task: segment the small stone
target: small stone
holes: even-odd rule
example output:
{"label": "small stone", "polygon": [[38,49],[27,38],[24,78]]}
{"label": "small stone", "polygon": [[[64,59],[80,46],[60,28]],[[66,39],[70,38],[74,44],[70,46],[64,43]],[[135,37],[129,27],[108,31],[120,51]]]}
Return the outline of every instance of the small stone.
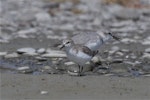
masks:
{"label": "small stone", "polygon": [[113,46],[111,49],[111,50],[115,51],[119,51],[117,50],[121,49],[117,46]]}
{"label": "small stone", "polygon": [[146,58],[150,59],[150,54],[148,53],[144,53],[144,56],[143,54],[142,58]]}
{"label": "small stone", "polygon": [[143,69],[145,72],[149,72],[150,70],[150,65],[146,64],[148,65],[143,65]]}
{"label": "small stone", "polygon": [[135,20],[139,19],[140,15],[141,14],[137,11],[139,10],[131,9],[121,9],[116,12],[114,12],[115,16],[119,19],[131,19]]}
{"label": "small stone", "polygon": [[25,66],[21,67],[18,67],[17,70],[22,71],[22,70],[26,70],[30,69],[29,66]]}
{"label": "small stone", "polygon": [[126,44],[132,43],[136,43],[137,41],[132,39],[126,38],[125,38],[120,41]]}
{"label": "small stone", "polygon": [[0,56],[5,56],[7,53],[8,52],[0,52]]}
{"label": "small stone", "polygon": [[66,54],[60,54],[54,53],[56,54],[52,53],[54,54],[50,53],[52,54],[48,53],[50,54],[43,54],[42,57],[48,57],[53,58],[54,57],[58,57],[62,58],[67,57]]}
{"label": "small stone", "polygon": [[121,56],[125,55],[121,52],[116,52],[117,55]]}
{"label": "small stone", "polygon": [[95,64],[99,64],[99,65],[103,62],[101,61],[105,61],[100,57],[98,56],[94,56],[91,61]]}
{"label": "small stone", "polygon": [[49,58],[53,57],[51,58],[55,57],[58,58],[56,57],[64,58],[62,57],[67,57],[67,56],[63,51],[55,50],[48,49],[46,52],[48,53],[42,55],[42,57],[51,57]]}
{"label": "small stone", "polygon": [[136,63],[129,61],[124,61],[124,64],[132,65],[132,66]]}
{"label": "small stone", "polygon": [[150,37],[148,35],[148,37],[143,40],[145,41],[142,41],[142,44],[145,45],[150,45]]}
{"label": "small stone", "polygon": [[136,55],[132,55],[130,56],[132,59],[136,59],[138,57]]}
{"label": "small stone", "polygon": [[59,72],[54,68],[50,66],[43,66],[40,71],[43,73],[54,74]]}
{"label": "small stone", "polygon": [[35,53],[36,50],[33,48],[28,47],[26,48],[21,48],[17,50],[17,53],[21,54],[25,53],[29,53],[29,54],[31,53]]}
{"label": "small stone", "polygon": [[49,8],[53,9],[54,8],[58,8],[59,7],[59,3],[57,2],[48,2],[42,7],[45,8]]}
{"label": "small stone", "polygon": [[150,53],[150,48],[146,48],[148,49],[145,49],[145,52]]}
{"label": "small stone", "polygon": [[13,53],[5,55],[5,58],[15,58],[20,56],[16,53]]}
{"label": "small stone", "polygon": [[127,49],[121,49],[122,52],[129,52],[129,50]]}
{"label": "small stone", "polygon": [[5,39],[0,39],[0,43],[9,43],[9,41]]}
{"label": "small stone", "polygon": [[74,76],[79,76],[79,73],[77,72],[73,72],[69,70],[67,71],[69,75]]}
{"label": "small stone", "polygon": [[64,65],[71,66],[69,65],[74,65],[76,63],[72,62],[65,62]]}
{"label": "small stone", "polygon": [[63,25],[59,26],[59,29],[62,30],[69,31],[73,31],[74,29],[74,25],[72,24],[65,24],[67,25]]}
{"label": "small stone", "polygon": [[146,74],[144,75],[141,76],[150,77],[150,74]]}
{"label": "small stone", "polygon": [[48,23],[51,19],[51,17],[48,13],[44,12],[40,13],[42,12],[38,13],[35,15],[36,20],[39,22],[47,22],[48,20]]}
{"label": "small stone", "polygon": [[143,41],[142,44],[145,45],[150,45],[150,41]]}
{"label": "small stone", "polygon": [[37,50],[37,53],[42,54],[46,52],[46,49],[45,48],[41,48]]}
{"label": "small stone", "polygon": [[39,57],[34,57],[39,61],[46,61],[48,59],[41,57],[37,56]]}
{"label": "small stone", "polygon": [[117,46],[114,46],[110,49],[112,50],[108,52],[111,54],[112,54],[119,50],[120,48]]}
{"label": "small stone", "polygon": [[29,66],[24,66],[22,67],[18,67],[17,69],[20,73],[29,74],[27,73],[32,73],[33,72],[32,68],[31,70]]}
{"label": "small stone", "polygon": [[[129,25],[133,25],[135,23],[131,20],[127,20],[123,21],[117,22],[110,24],[111,27],[116,28],[124,27]],[[123,34],[123,33],[122,32],[122,34]]]}
{"label": "small stone", "polygon": [[41,91],[42,96],[43,95],[48,94],[48,91]]}
{"label": "small stone", "polygon": [[113,59],[112,63],[123,63],[123,59]]}
{"label": "small stone", "polygon": [[30,52],[28,53],[24,53],[24,55],[31,56],[37,56],[38,54],[34,52]]}
{"label": "small stone", "polygon": [[43,69],[48,70],[52,69],[51,68],[50,66],[44,66]]}
{"label": "small stone", "polygon": [[109,66],[99,66],[97,67],[92,71],[97,73],[100,74],[105,74],[109,73],[110,69],[109,71]]}
{"label": "small stone", "polygon": [[38,31],[34,28],[30,28],[32,29],[21,30],[17,32],[19,33],[17,33],[19,36],[24,35],[22,36],[29,34],[36,33]]}

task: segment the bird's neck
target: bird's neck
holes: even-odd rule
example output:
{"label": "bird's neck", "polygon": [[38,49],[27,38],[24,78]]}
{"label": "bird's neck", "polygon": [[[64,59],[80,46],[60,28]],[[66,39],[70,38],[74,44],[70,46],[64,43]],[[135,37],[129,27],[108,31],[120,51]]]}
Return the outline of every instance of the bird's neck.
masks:
{"label": "bird's neck", "polygon": [[71,46],[67,47],[65,47],[65,51],[68,52],[69,52],[69,50],[73,47]]}

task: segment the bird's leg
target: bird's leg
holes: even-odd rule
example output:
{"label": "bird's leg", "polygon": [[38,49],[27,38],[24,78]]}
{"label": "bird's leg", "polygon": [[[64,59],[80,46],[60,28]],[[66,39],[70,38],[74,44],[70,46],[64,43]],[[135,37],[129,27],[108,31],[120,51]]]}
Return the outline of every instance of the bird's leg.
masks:
{"label": "bird's leg", "polygon": [[79,67],[79,75],[80,77],[83,70],[83,66],[78,65]]}
{"label": "bird's leg", "polygon": [[81,73],[83,72],[83,66],[81,66],[80,74]]}
{"label": "bird's leg", "polygon": [[80,74],[80,67],[82,66],[78,65],[79,69],[78,73],[79,72]]}

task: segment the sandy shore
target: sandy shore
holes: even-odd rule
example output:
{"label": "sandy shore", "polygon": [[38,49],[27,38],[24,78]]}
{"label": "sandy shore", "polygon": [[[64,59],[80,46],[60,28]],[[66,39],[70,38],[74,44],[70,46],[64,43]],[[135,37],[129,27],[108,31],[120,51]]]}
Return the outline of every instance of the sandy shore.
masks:
{"label": "sandy shore", "polygon": [[[1,88],[0,86],[1,94],[1,100],[148,100],[150,97],[150,78],[146,77],[130,78],[113,77],[99,76],[89,76],[77,77],[65,75],[41,75],[33,76],[35,75],[14,74],[10,74],[6,73],[8,74],[1,74]],[[41,91],[45,91],[48,93],[42,94],[41,95]]]}

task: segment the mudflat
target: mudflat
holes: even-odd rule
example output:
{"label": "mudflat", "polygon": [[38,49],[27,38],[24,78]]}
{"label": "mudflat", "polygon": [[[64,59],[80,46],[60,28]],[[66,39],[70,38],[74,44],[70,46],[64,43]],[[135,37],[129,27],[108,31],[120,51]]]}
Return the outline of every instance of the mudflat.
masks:
{"label": "mudflat", "polygon": [[78,77],[66,75],[67,74],[61,75],[35,75],[15,74],[8,74],[3,73],[2,75],[1,73],[1,100],[149,100],[150,96],[150,78],[148,77],[133,77],[135,78],[127,77],[118,77],[110,76],[112,77],[102,76],[86,76]]}

